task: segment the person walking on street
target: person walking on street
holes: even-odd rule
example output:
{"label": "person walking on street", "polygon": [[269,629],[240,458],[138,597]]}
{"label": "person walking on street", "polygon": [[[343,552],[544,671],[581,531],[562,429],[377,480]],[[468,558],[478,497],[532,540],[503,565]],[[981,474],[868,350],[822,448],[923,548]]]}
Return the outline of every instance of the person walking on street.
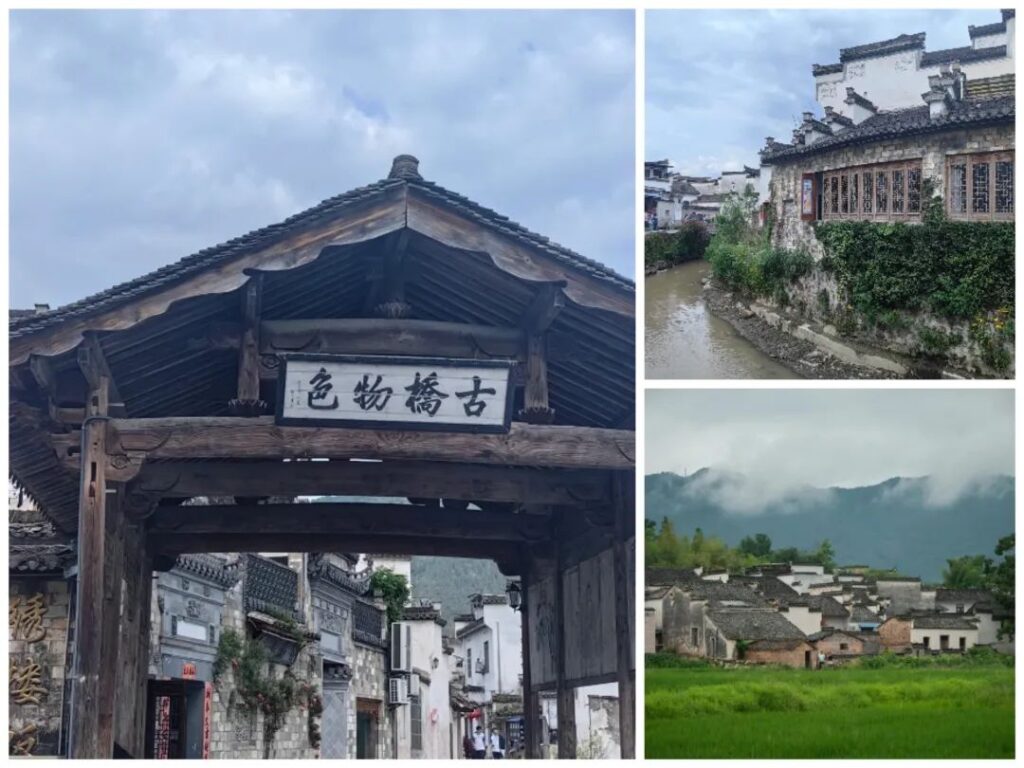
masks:
{"label": "person walking on street", "polygon": [[490,737],[491,755],[492,759],[504,759],[504,750],[503,739],[499,734],[496,728],[492,727]]}
{"label": "person walking on street", "polygon": [[473,748],[474,752],[473,757],[475,759],[484,759],[485,757],[487,745],[485,735],[483,729],[478,725],[476,728],[473,739]]}

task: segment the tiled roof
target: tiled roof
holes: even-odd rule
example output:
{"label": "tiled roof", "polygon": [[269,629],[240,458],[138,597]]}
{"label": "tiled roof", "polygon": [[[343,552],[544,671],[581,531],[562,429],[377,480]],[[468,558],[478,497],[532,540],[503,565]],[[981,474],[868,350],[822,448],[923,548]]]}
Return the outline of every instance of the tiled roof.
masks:
{"label": "tiled roof", "polygon": [[462,638],[479,630],[487,626],[483,618],[479,618],[456,631],[456,638]]}
{"label": "tiled roof", "polygon": [[840,62],[845,62],[878,56],[882,56],[905,50],[923,49],[925,45],[925,32],[912,34],[903,34],[891,39],[840,49]]}
{"label": "tiled roof", "polygon": [[881,623],[881,618],[864,605],[854,605],[850,611],[850,621],[856,623]]}
{"label": "tiled roof", "polygon": [[647,567],[645,570],[645,582],[646,586],[663,586],[677,584],[690,583],[700,581],[699,577],[690,569],[661,568],[655,567]]}
{"label": "tiled roof", "polygon": [[466,217],[501,234],[536,248],[562,264],[631,292],[635,289],[633,282],[605,266],[557,244],[510,219],[467,198],[421,178],[414,168],[411,173],[407,171],[377,182],[328,199],[279,223],[256,230],[216,246],[204,249],[148,274],[59,308],[10,321],[9,338],[25,336],[69,320],[105,311],[256,251],[325,219],[336,217],[347,210],[405,185],[431,198]]}
{"label": "tiled roof", "polygon": [[1014,96],[978,101],[956,103],[947,115],[932,119],[927,105],[906,109],[878,113],[868,118],[861,123],[838,134],[821,138],[808,145],[784,145],[783,149],[770,148],[762,151],[762,157],[767,163],[819,153],[855,144],[881,141],[886,139],[935,132],[945,131],[996,123],[1012,123],[1015,115]]}
{"label": "tiled roof", "polygon": [[990,591],[982,589],[952,589],[940,588],[936,590],[936,595],[935,599],[938,601],[958,603],[967,603],[984,602],[992,599],[992,595]]}
{"label": "tiled roof", "polygon": [[825,595],[812,595],[808,597],[809,604],[812,610],[819,610],[823,617],[844,618],[849,616],[849,612],[836,600],[832,597]]}
{"label": "tiled roof", "polygon": [[976,623],[959,615],[951,614],[933,614],[935,615],[917,616],[912,618],[914,629],[952,629],[967,630],[976,628]]}
{"label": "tiled roof", "polygon": [[732,640],[804,640],[804,635],[800,629],[773,610],[767,609],[720,609],[710,611],[710,619],[724,636]]}
{"label": "tiled roof", "polygon": [[410,621],[433,621],[443,627],[447,622],[440,616],[440,612],[431,606],[410,606],[403,609],[403,620]]}
{"label": "tiled roof", "polygon": [[932,66],[957,61],[961,63],[966,63],[983,60],[1006,57],[1008,48],[1004,45],[976,49],[970,46],[947,49],[924,53],[921,58],[921,67]]}
{"label": "tiled roof", "polygon": [[44,539],[51,538],[57,535],[56,526],[45,514],[37,510],[9,509],[9,536],[10,540],[21,539]]}
{"label": "tiled roof", "polygon": [[227,563],[214,555],[208,554],[197,553],[193,554],[180,555],[175,562],[175,569],[190,573],[224,587],[230,587],[237,583],[238,575],[235,569],[228,568]]}
{"label": "tiled roof", "polygon": [[64,569],[75,561],[77,553],[74,547],[69,544],[32,544],[26,545],[10,544],[8,548],[8,561],[10,573],[62,573]]}
{"label": "tiled roof", "polygon": [[981,100],[1006,96],[1012,96],[1015,92],[1015,77],[1013,73],[985,78],[977,78],[966,81],[966,97],[971,100]]}
{"label": "tiled roof", "polygon": [[368,568],[362,574],[358,575],[347,572],[333,563],[322,553],[317,553],[309,559],[308,570],[310,579],[321,579],[340,588],[360,596],[365,595],[370,591],[370,582],[372,571]]}
{"label": "tiled roof", "polygon": [[812,73],[815,77],[823,75],[841,73],[843,70],[843,63],[835,63],[826,65],[816,64],[812,64]]}
{"label": "tiled roof", "polygon": [[977,26],[973,25],[968,25],[968,33],[970,38],[988,36],[1005,33],[1007,30],[1005,21],[995,23]]}

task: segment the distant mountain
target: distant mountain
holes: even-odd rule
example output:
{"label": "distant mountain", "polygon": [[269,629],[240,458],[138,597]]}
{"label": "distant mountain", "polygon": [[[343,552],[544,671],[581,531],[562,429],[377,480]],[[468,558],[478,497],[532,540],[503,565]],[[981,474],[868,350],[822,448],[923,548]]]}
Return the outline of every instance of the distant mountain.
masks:
{"label": "distant mountain", "polygon": [[739,473],[704,468],[686,477],[667,472],[646,476],[646,518],[658,522],[666,516],[680,534],[691,535],[697,527],[735,547],[744,536],[765,532],[776,547],[812,548],[825,538],[832,542],[838,562],[897,568],[902,573],[919,576],[926,581],[939,581],[947,559],[966,554],[991,554],[999,538],[1014,531],[1014,478],[1000,475],[980,480],[958,494],[943,493],[942,483],[931,478],[891,478],[876,485],[851,488],[817,488],[805,486],[779,493]]}
{"label": "distant mountain", "polygon": [[[476,593],[501,594],[505,592],[507,578],[502,575],[493,560],[483,560],[426,556],[413,556],[412,561],[412,600],[424,599],[442,604],[441,616],[450,622],[455,615],[470,613],[469,595]],[[451,626],[445,628],[445,634],[450,634]]]}

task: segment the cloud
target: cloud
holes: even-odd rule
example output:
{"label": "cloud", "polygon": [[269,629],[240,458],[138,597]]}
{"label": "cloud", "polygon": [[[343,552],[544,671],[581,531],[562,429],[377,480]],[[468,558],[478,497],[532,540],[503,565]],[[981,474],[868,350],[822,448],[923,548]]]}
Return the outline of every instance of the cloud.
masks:
{"label": "cloud", "polygon": [[805,110],[820,111],[814,99],[811,65],[838,62],[839,48],[891,38],[903,33],[926,32],[929,50],[970,45],[966,27],[999,21],[995,10],[847,11],[761,11],[732,9],[720,11],[669,10],[648,12],[646,22],[646,121],[645,154],[647,159],[672,158],[682,172],[708,176],[744,164],[755,165],[766,135],[786,141]]}
{"label": "cloud", "polygon": [[66,303],[170,263],[190,253],[282,219],[321,200],[386,176],[393,156],[407,151],[420,157],[423,176],[467,196],[629,276],[633,270],[635,162],[633,16],[631,11],[556,12],[182,11],[16,11],[11,16],[11,306]]}
{"label": "cloud", "polygon": [[811,499],[811,489],[873,485],[891,478],[929,478],[924,485],[900,484],[890,493],[919,492],[927,505],[946,506],[968,492],[987,487],[994,475],[1014,475],[1013,391],[1005,390],[800,390],[655,390],[646,396],[645,473],[668,471],[687,475],[704,466],[716,470],[708,478],[718,484],[701,487],[718,495],[723,506],[740,513],[750,513],[774,501],[798,506]]}

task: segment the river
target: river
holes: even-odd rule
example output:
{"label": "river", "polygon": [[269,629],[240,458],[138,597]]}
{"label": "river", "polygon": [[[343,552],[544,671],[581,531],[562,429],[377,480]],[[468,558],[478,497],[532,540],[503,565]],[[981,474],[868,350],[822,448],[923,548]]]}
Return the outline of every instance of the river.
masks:
{"label": "river", "polygon": [[663,379],[695,379],[734,378],[767,379],[798,378],[792,371],[766,355],[737,333],[732,326],[709,312],[702,298],[702,279],[709,274],[710,267],[704,260],[688,263],[645,278],[645,321],[646,373],[648,378]]}

